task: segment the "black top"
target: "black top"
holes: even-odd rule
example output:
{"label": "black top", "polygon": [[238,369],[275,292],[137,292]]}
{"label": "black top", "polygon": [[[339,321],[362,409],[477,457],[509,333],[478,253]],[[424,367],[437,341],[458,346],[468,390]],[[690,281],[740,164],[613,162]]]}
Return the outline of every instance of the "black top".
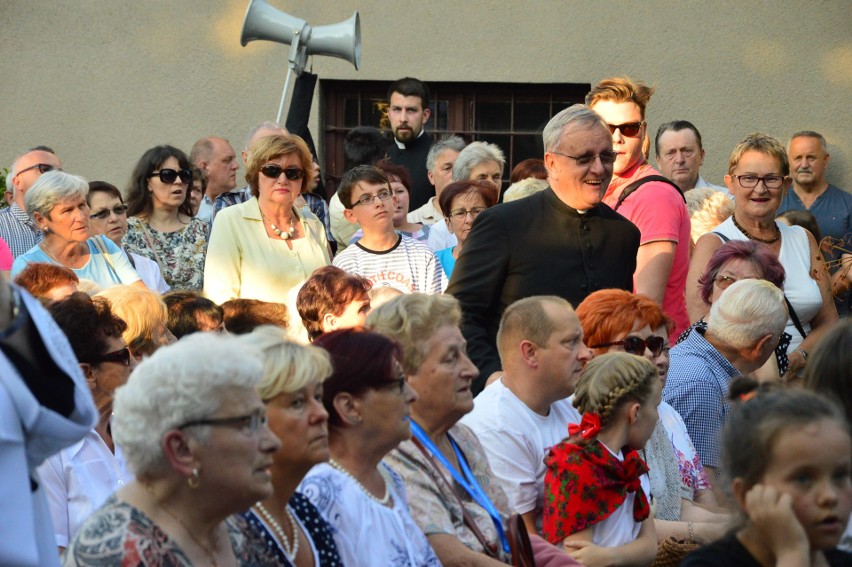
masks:
{"label": "black top", "polygon": [[[705,546],[691,553],[681,562],[680,567],[715,567],[719,566],[732,567],[761,567],[760,563],[752,556],[738,539],[735,534],[731,533],[723,538]],[[835,549],[824,552],[830,567],[847,567],[852,566],[852,555],[839,550]]]}
{"label": "black top", "polygon": [[425,132],[417,138],[406,144],[404,150],[400,149],[393,141],[387,151],[388,158],[392,163],[404,166],[408,169],[412,179],[412,185],[410,193],[409,211],[413,211],[425,204],[430,198],[435,196],[435,191],[427,176],[426,160],[429,151],[433,143],[432,136]]}
{"label": "black top", "polygon": [[555,295],[566,299],[575,307],[592,292],[608,288],[617,288],[632,291],[640,233],[635,225],[602,203],[583,214],[567,206],[550,189],[520,200],[494,206],[479,215],[458,259],[446,292],[459,300],[463,312],[462,331],[468,343],[468,353],[481,372],[474,384],[474,393],[481,391],[488,376],[501,368],[495,341],[500,319],[505,308],[517,300],[536,295]]}

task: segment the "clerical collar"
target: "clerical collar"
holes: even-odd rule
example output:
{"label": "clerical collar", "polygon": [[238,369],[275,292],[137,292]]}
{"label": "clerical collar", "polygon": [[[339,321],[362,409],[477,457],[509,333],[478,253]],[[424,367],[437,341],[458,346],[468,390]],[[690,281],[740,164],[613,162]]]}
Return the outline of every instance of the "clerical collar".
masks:
{"label": "clerical collar", "polygon": [[[398,148],[402,150],[406,149],[406,144],[398,141],[394,136],[393,139]],[[420,133],[413,141],[418,139],[425,134],[425,129],[422,129]]]}

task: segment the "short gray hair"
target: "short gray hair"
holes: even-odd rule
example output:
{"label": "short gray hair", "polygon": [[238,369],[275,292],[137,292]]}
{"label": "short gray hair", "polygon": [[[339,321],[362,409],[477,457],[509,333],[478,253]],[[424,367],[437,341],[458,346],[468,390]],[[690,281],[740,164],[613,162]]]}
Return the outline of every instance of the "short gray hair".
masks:
{"label": "short gray hair", "polygon": [[707,323],[707,332],[732,348],[741,349],[752,347],[765,335],[780,336],[786,325],[788,315],[783,292],[775,285],[765,280],[748,279],[735,282],[717,299],[713,302]]}
{"label": "short gray hair", "polygon": [[511,185],[504,194],[503,203],[509,202],[527,197],[545,190],[549,185],[547,181],[538,178],[530,177],[519,181]]}
{"label": "short gray hair", "polygon": [[245,152],[249,150],[251,141],[255,134],[262,129],[278,129],[282,130],[289,135],[289,133],[285,127],[278,124],[278,123],[270,121],[265,121],[260,124],[254,127],[250,130],[245,138],[244,148]]}
{"label": "short gray hair", "polygon": [[435,168],[438,157],[446,150],[453,150],[460,153],[466,146],[465,141],[460,136],[454,135],[450,135],[442,138],[431,146],[426,159],[426,167],[427,171],[431,171]]}
{"label": "short gray hair", "polygon": [[36,211],[44,216],[48,216],[50,211],[59,203],[77,197],[86,199],[89,188],[88,183],[84,178],[57,170],[52,170],[41,175],[24,195],[26,211],[31,218]]}
{"label": "short gray hair", "polygon": [[606,124],[601,117],[587,106],[580,104],[576,104],[561,111],[557,114],[548,122],[543,131],[543,143],[545,152],[549,152],[557,150],[559,146],[563,132],[568,125],[573,124],[588,128],[596,124],[598,124],[606,128]]}
{"label": "short gray hair", "polygon": [[460,153],[453,166],[452,175],[452,181],[462,181],[469,180],[472,169],[477,165],[484,162],[494,161],[499,164],[502,176],[505,163],[504,155],[501,149],[495,144],[480,141],[476,141],[466,146]]}
{"label": "short gray hair", "polygon": [[822,149],[824,153],[827,153],[827,143],[825,137],[821,134],[817,132],[804,130],[805,131],[799,131],[793,134],[791,138],[787,145],[787,150],[789,154],[791,144],[794,139],[802,137],[806,137],[813,138],[819,140]]}
{"label": "short gray hair", "polygon": [[[161,447],[162,438],[165,433],[191,421],[209,418],[217,412],[235,389],[254,390],[262,376],[261,356],[252,348],[234,337],[210,333],[193,333],[174,344],[161,348],[135,368],[126,384],[117,389],[114,402],[113,431],[114,439],[120,446],[128,466],[139,477],[162,474],[168,470],[168,464]],[[200,427],[193,432],[198,441],[205,442],[210,428]],[[222,353],[226,356],[209,356],[209,353]]]}

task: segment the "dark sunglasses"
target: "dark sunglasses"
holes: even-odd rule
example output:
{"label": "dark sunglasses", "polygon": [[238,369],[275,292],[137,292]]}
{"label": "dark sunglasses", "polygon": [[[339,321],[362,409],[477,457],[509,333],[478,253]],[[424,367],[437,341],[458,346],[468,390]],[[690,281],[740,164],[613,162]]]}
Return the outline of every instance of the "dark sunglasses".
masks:
{"label": "dark sunglasses", "polygon": [[607,124],[607,125],[612,135],[617,128],[623,136],[632,138],[638,136],[644,123],[643,121],[638,122],[619,124]]}
{"label": "dark sunglasses", "polygon": [[192,179],[192,172],[188,169],[182,169],[178,171],[170,168],[165,168],[158,171],[150,173],[147,177],[150,178],[159,176],[159,179],[166,184],[174,184],[179,177],[181,182],[188,185]]}
{"label": "dark sunglasses", "polygon": [[653,357],[658,357],[662,353],[665,343],[665,338],[657,336],[651,336],[646,339],[642,339],[637,337],[628,337],[623,340],[614,342],[593,345],[589,348],[604,348],[614,346],[623,346],[625,352],[643,357],[646,348],[651,352]]}
{"label": "dark sunglasses", "polygon": [[131,354],[129,347],[125,347],[119,350],[107,353],[94,360],[90,361],[90,363],[95,364],[105,362],[112,362],[121,364],[125,366],[130,366]]}
{"label": "dark sunglasses", "polygon": [[268,164],[260,167],[260,172],[266,177],[272,179],[278,179],[283,172],[287,179],[293,181],[301,179],[305,176],[305,170],[295,167],[282,168],[281,166],[274,164]]}
{"label": "dark sunglasses", "polygon": [[38,168],[40,174],[43,174],[53,170],[62,171],[62,168],[51,165],[49,164],[39,163],[21,170],[16,175]]}
{"label": "dark sunglasses", "polygon": [[107,219],[110,215],[110,213],[114,213],[117,217],[127,213],[128,205],[124,204],[121,204],[112,209],[104,209],[95,213],[90,215],[90,218],[94,219],[103,220]]}

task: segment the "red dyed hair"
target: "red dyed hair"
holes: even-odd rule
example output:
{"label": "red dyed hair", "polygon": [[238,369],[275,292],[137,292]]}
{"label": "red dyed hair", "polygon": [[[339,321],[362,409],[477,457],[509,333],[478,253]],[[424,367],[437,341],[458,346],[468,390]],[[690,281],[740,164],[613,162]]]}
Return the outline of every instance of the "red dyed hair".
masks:
{"label": "red dyed hair", "polygon": [[[587,345],[594,345],[612,342],[618,336],[630,332],[638,319],[649,325],[653,330],[665,325],[667,331],[671,330],[673,323],[662,311],[658,304],[646,296],[635,294],[619,289],[606,289],[593,292],[577,307],[576,312],[584,332],[584,340]],[[595,349],[596,356],[607,352],[608,348]]]}

